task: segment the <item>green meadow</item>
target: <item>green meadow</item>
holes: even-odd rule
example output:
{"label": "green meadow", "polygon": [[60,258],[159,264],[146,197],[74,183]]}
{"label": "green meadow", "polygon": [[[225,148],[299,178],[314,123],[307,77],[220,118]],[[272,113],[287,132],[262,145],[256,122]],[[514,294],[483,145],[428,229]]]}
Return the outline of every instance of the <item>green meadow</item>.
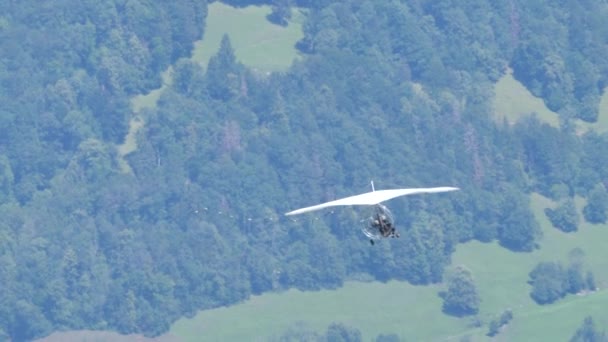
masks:
{"label": "green meadow", "polygon": [[253,297],[244,303],[238,305],[199,312],[193,319],[181,319],[171,328],[171,334],[187,341],[196,341],[202,338],[212,341],[239,341],[250,340],[255,337],[260,341],[264,341],[273,336],[279,336],[282,331],[301,322],[308,328],[321,332],[331,323],[337,321],[360,329],[366,342],[380,333],[398,332],[416,340],[427,340],[439,336],[447,337],[453,331],[458,331],[462,325],[462,320],[441,315],[441,300],[436,294],[438,286],[417,287],[404,282],[393,281],[386,283],[377,283],[348,282],[339,290],[325,290],[314,292],[304,292],[294,289],[281,293],[271,293]]}
{"label": "green meadow", "polygon": [[135,114],[139,114],[144,108],[155,108],[156,104],[162,93],[166,87],[172,85],[172,68],[171,66],[161,74],[162,82],[161,87],[153,90],[148,93],[135,96],[131,99],[131,105],[132,109]]}
{"label": "green meadow", "polygon": [[[473,272],[482,299],[480,317],[485,321],[499,316],[507,308],[513,309],[514,318],[511,324],[505,329],[504,334],[511,340],[532,340],[536,337],[543,340],[565,340],[571,336],[587,315],[593,315],[598,323],[608,323],[608,312],[599,309],[608,305],[608,291],[603,290],[608,283],[608,251],[605,246],[608,236],[608,225],[593,225],[583,222],[579,222],[579,230],[575,233],[564,233],[552,227],[543,210],[554,205],[550,200],[534,193],[531,198],[534,213],[543,230],[543,238],[540,244],[540,249],[530,253],[513,253],[493,244],[485,244],[473,242],[460,246],[454,256],[453,264],[463,264]],[[530,287],[527,283],[528,274],[537,263],[543,261],[561,261],[564,265],[568,265],[568,255],[571,250],[578,247],[585,252],[585,266],[594,272],[599,291],[583,295],[569,296],[551,305],[539,306],[529,297]],[[584,200],[578,198],[576,202],[579,215],[584,205]],[[483,333],[488,332],[485,326]]]}
{"label": "green meadow", "polygon": [[[522,117],[531,115],[535,115],[542,121],[554,127],[559,128],[559,118],[558,114],[548,109],[541,98],[536,97],[523,85],[513,77],[512,73],[508,72],[495,84],[494,117],[499,123],[506,119],[508,123],[513,124]],[[593,130],[599,133],[604,133],[608,132],[608,87],[603,92],[599,106],[598,120],[593,123],[588,123],[581,120],[575,120],[577,131],[581,134],[589,130]]]}
{"label": "green meadow", "polygon": [[495,118],[499,121],[506,119],[509,123],[513,123],[523,116],[527,115],[536,114],[540,120],[545,122],[555,127],[559,127],[559,121],[557,113],[550,111],[545,105],[542,99],[534,96],[532,93],[513,77],[512,73],[508,72],[495,84],[495,95],[494,104]]}
{"label": "green meadow", "polygon": [[303,37],[302,26],[304,16],[300,10],[296,9],[292,10],[292,18],[288,26],[284,27],[270,23],[265,17],[271,12],[270,6],[250,6],[242,8],[235,8],[218,2],[214,2],[208,6],[207,26],[204,35],[204,39],[195,43],[192,59],[206,66],[211,56],[217,52],[223,35],[228,34],[238,60],[242,63],[261,72],[281,71],[287,69],[298,55],[294,44]]}

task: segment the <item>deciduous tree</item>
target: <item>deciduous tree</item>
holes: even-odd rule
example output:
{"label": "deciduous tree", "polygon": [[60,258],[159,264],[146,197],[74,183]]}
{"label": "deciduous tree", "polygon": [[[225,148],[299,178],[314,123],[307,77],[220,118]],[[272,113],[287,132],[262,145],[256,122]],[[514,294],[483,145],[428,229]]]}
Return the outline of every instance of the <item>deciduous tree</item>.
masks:
{"label": "deciduous tree", "polygon": [[448,314],[458,316],[472,315],[477,313],[479,309],[480,299],[470,270],[462,266],[457,266],[447,277],[446,282],[447,290],[440,295],[443,297],[443,311]]}

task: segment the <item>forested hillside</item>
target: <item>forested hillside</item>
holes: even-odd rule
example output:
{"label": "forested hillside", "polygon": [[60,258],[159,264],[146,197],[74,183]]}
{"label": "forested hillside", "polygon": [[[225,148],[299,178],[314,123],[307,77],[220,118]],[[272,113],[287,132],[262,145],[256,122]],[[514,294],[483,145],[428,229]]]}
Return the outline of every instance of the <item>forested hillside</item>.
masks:
{"label": "forested hillside", "polygon": [[[165,312],[158,326],[121,327],[125,314],[114,303],[124,301],[126,292],[114,290],[119,283],[114,281],[113,262],[129,262],[124,255],[109,253],[114,240],[101,231],[117,232],[126,228],[113,225],[101,209],[116,213],[107,195],[121,197],[121,182],[133,182],[132,178],[117,173],[114,143],[121,142],[127,131],[131,111],[129,97],[160,86],[160,72],[179,58],[189,54],[194,41],[201,38],[206,14],[206,1],[157,2],[108,0],[104,1],[57,1],[40,2],[0,1],[0,284],[0,335],[19,341],[45,335],[56,329],[77,328],[111,328],[124,330],[146,330],[151,334],[168,328],[168,317],[180,317],[174,312]],[[154,321],[150,314],[145,320]]]}
{"label": "forested hillside", "polygon": [[[473,239],[485,242],[497,240],[506,248],[523,253],[533,250],[542,238],[529,206],[528,194],[533,191],[565,203],[576,195],[588,198],[585,217],[590,222],[606,222],[607,135],[575,132],[572,118],[595,121],[601,90],[607,85],[608,32],[603,22],[608,10],[605,2],[594,0],[583,4],[477,0],[465,1],[298,1],[308,11],[303,38],[297,46],[305,56],[286,71],[263,75],[239,63],[227,36],[216,55],[204,67],[187,59],[195,40],[202,38],[207,2],[190,0],[154,4],[144,1],[79,1],[49,1],[35,8],[26,2],[0,1],[0,283],[0,334],[15,340],[27,340],[64,329],[104,329],[157,335],[167,330],[171,321],[202,309],[237,303],[252,294],[294,287],[307,290],[338,287],[347,279],[367,274],[379,280],[399,279],[421,284],[440,282],[455,244]],[[372,248],[359,232],[359,213],[349,208],[291,221],[282,216],[290,209],[365,191],[371,178],[379,188],[454,185],[463,191],[431,197],[414,197],[390,203],[402,232],[399,240],[385,241]],[[493,84],[511,67],[514,75],[560,115],[561,128],[551,127],[532,116],[513,124],[495,123],[492,112]],[[165,89],[156,107],[141,111],[145,124],[137,136],[138,149],[126,157],[132,173],[118,167],[116,145],[124,139],[132,113],[128,98],[160,86],[160,72],[173,64],[173,83]]]}

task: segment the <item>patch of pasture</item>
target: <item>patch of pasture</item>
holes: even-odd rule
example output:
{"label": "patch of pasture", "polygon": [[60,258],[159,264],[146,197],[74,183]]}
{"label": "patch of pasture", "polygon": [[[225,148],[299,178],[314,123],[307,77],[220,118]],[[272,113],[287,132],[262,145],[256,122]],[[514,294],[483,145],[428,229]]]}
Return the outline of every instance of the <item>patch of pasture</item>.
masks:
{"label": "patch of pasture", "polygon": [[[513,124],[523,117],[532,115],[536,115],[538,119],[554,127],[559,128],[560,124],[558,114],[548,109],[541,98],[535,96],[522,84],[514,78],[511,72],[508,72],[495,84],[494,113],[495,120],[501,124],[505,119],[509,124]],[[597,121],[593,123],[589,123],[578,119],[574,120],[578,133],[582,134],[589,130],[593,130],[599,133],[608,133],[608,87],[604,91],[599,104],[599,112]]]}
{"label": "patch of pasture", "polygon": [[513,77],[512,73],[506,73],[495,85],[494,113],[497,121],[502,122],[505,118],[511,125],[523,117],[535,114],[542,121],[554,127],[559,127],[559,119],[558,114],[549,110],[545,105],[543,100],[535,96],[523,85]]}
{"label": "patch of pasture", "polygon": [[255,340],[264,341],[272,337],[278,337],[284,331],[300,322],[304,322],[307,327],[316,331],[324,331],[331,322],[339,322],[360,329],[364,340],[368,341],[382,333],[396,333],[408,339],[427,340],[442,336],[447,337],[454,331],[462,330],[470,320],[451,317],[441,314],[441,299],[437,295],[439,286],[414,286],[404,282],[391,281],[387,283],[372,282],[368,283],[356,282],[348,282],[339,290],[324,290],[313,292],[304,292],[294,289],[279,293],[270,293],[259,296],[253,296],[250,300],[234,306],[202,311],[191,319],[181,319],[172,326],[171,334],[187,341],[196,341],[201,339],[229,341]]}
{"label": "patch of pasture", "polygon": [[220,2],[214,2],[208,6],[207,24],[203,40],[195,42],[192,59],[206,67],[210,57],[217,53],[222,38],[224,34],[228,35],[238,60],[244,64],[261,72],[281,71],[287,69],[298,56],[295,43],[303,37],[302,26],[304,15],[299,9],[293,8],[292,13],[292,18],[287,27],[276,25],[268,21],[266,17],[271,11],[270,6],[250,6],[242,8],[231,7]]}
{"label": "patch of pasture", "polygon": [[[608,240],[608,225],[592,225],[582,221],[582,207],[586,204],[583,198],[577,198],[575,202],[581,218],[578,231],[574,233],[565,233],[553,227],[544,214],[544,209],[556,205],[551,200],[537,194],[532,194],[531,203],[533,211],[543,230],[543,235],[539,249],[529,253],[513,253],[495,244],[483,244],[479,242],[472,242],[458,246],[452,263],[464,265],[472,271],[481,299],[480,318],[486,323],[497,317],[506,309],[512,309],[514,318],[506,330],[510,340],[533,340],[538,337],[553,337],[542,340],[566,340],[573,334],[586,315],[592,315],[601,322],[608,322],[608,312],[599,309],[608,305],[608,291],[603,290],[608,284],[608,250],[605,245]],[[585,295],[571,295],[550,305],[537,305],[529,296],[531,287],[528,283],[528,273],[541,261],[559,261],[565,266],[569,265],[568,254],[573,248],[581,248],[585,255],[584,260],[585,268],[593,271],[599,291]],[[488,332],[486,324],[484,333]]]}

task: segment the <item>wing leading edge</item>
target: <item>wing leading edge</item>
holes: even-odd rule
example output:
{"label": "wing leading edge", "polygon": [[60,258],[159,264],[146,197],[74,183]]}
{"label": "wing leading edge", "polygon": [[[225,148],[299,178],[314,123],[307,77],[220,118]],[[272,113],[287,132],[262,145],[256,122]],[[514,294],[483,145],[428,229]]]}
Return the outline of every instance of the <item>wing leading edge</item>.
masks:
{"label": "wing leading edge", "polygon": [[453,187],[435,187],[433,188],[394,189],[379,190],[340,199],[320,204],[291,211],[285,214],[287,216],[300,214],[334,206],[361,205],[374,205],[401,196],[425,193],[432,193],[445,192],[459,190],[459,188]]}

